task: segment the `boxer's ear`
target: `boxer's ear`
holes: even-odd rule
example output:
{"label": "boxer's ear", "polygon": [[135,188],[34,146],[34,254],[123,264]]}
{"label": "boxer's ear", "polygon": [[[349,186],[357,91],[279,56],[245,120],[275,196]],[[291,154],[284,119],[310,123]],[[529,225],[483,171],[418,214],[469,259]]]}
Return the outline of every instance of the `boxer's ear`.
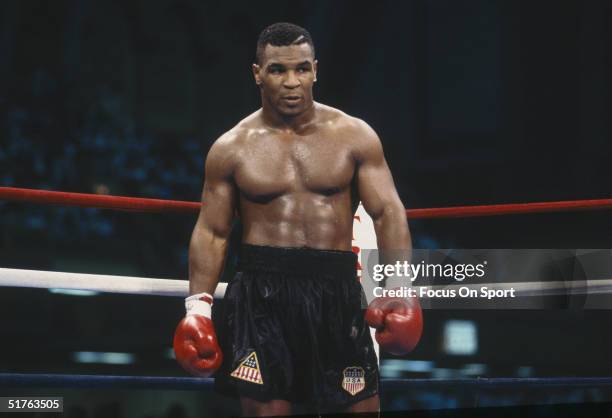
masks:
{"label": "boxer's ear", "polygon": [[254,63],[252,65],[252,70],[255,81],[255,82],[258,86],[262,84],[262,81],[260,75],[261,68],[258,64]]}

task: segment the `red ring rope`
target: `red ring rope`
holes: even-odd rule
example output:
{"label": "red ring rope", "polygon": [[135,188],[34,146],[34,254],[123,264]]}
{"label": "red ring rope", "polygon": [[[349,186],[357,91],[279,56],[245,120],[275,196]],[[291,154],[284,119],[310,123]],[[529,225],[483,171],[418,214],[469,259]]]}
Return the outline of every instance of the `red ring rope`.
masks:
{"label": "red ring rope", "polygon": [[[104,195],[52,191],[6,187],[0,187],[0,200],[24,201],[33,203],[50,204],[142,212],[197,212],[200,208],[200,202],[178,201],[158,199],[125,197]],[[467,217],[479,217],[501,215],[583,210],[612,209],[612,199],[592,199],[583,200],[524,203],[449,207],[437,208],[409,209],[406,212],[409,219]]]}
{"label": "red ring rope", "polygon": [[32,203],[49,204],[119,210],[126,211],[149,212],[187,212],[191,213],[199,210],[200,206],[200,202],[177,201],[158,199],[125,197],[105,195],[65,192],[5,187],[0,187],[0,199],[16,201],[23,201]]}

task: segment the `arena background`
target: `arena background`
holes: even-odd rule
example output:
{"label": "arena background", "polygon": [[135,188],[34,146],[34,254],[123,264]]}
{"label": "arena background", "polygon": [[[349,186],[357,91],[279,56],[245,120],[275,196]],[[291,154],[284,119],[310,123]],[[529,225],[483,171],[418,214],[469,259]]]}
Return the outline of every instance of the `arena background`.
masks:
{"label": "arena background", "polygon": [[[215,139],[260,105],[250,70],[258,32],[270,23],[287,20],[307,27],[314,38],[320,67],[314,98],[367,121],[379,134],[401,198],[407,208],[598,198],[612,197],[611,177],[612,5],[608,1],[432,0],[363,2],[347,1],[264,1],[256,2],[44,0],[6,0],[0,3],[0,186],[198,201],[201,194],[204,156]],[[39,290],[3,288],[0,292],[2,339],[0,372],[92,373],[185,376],[170,355],[172,333],[185,308],[176,298],[101,295],[78,296]],[[485,377],[610,376],[611,311],[570,309],[561,301],[554,309],[535,311],[426,311],[426,330],[417,351],[405,358],[383,358],[384,377]],[[0,266],[5,267],[170,278],[187,278],[187,245],[196,216],[144,214],[3,202],[0,206]],[[415,248],[610,248],[612,231],[611,211],[598,211],[411,222]],[[85,399],[68,416],[127,416],[140,417],[193,416],[198,399],[187,393],[127,394],[72,391],[70,397]],[[417,399],[404,393],[382,399],[385,408],[452,407],[459,402],[453,394],[428,393]],[[450,322],[470,331],[477,347],[462,355],[449,352],[443,341]]]}

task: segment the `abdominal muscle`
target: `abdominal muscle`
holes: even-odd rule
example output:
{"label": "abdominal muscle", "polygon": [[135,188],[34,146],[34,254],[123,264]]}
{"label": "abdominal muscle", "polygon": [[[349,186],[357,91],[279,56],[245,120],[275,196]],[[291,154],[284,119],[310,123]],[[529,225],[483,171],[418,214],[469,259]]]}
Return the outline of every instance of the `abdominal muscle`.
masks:
{"label": "abdominal muscle", "polygon": [[243,197],[240,202],[243,227],[243,242],[247,244],[286,247],[305,247],[319,249],[342,250],[351,251],[352,229],[352,215],[349,190],[329,196],[308,192],[294,193],[278,197],[266,203],[255,203]]}

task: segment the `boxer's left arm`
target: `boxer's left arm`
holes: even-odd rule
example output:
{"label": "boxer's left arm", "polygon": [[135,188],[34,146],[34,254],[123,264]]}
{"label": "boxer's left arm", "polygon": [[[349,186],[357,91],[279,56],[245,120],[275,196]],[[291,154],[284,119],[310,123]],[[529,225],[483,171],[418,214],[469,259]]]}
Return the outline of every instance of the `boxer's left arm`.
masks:
{"label": "boxer's left arm", "polygon": [[[364,208],[373,220],[379,251],[381,256],[379,262],[386,264],[393,264],[397,261],[411,261],[411,239],[405,209],[398,195],[388,166],[386,162],[380,140],[374,131],[367,124],[360,122],[361,135],[358,136],[356,154],[357,172],[356,170],[358,192]],[[422,313],[418,300],[399,298],[375,298],[366,311],[366,322],[376,329],[376,338],[382,349],[396,355],[406,354],[414,349],[422,334]],[[406,284],[410,284],[410,278],[404,278]]]}
{"label": "boxer's left arm", "polygon": [[359,134],[356,138],[355,160],[357,165],[356,170],[356,176],[358,193],[365,210],[373,220],[379,251],[390,250],[395,254],[402,253],[403,258],[410,261],[411,237],[404,207],[397,193],[390,170],[385,159],[381,142],[374,130],[365,123],[359,121]]}

